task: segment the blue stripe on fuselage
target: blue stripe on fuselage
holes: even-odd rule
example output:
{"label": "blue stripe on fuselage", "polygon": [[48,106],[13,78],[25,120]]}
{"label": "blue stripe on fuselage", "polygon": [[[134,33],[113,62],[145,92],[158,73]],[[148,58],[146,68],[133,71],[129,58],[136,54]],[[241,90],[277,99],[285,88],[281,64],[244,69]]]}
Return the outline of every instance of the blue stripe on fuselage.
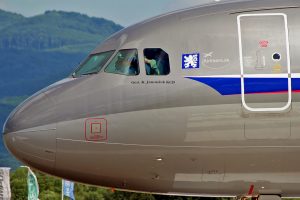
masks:
{"label": "blue stripe on fuselage", "polygon": [[[288,92],[288,78],[244,78],[245,88],[245,94],[265,93]],[[185,77],[199,82],[200,82],[209,86],[217,91],[222,95],[234,95],[241,94],[241,78],[215,77]],[[300,78],[292,78],[292,91],[300,91]]]}

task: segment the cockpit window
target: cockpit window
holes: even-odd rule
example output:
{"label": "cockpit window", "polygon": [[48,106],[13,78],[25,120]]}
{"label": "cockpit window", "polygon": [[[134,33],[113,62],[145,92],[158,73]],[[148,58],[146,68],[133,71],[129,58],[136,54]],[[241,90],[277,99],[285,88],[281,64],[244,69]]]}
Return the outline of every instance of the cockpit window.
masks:
{"label": "cockpit window", "polygon": [[114,52],[115,51],[107,51],[109,52],[105,52],[97,54],[90,55],[75,71],[73,74],[73,77],[78,77],[82,75],[86,75],[98,73],[110,58]]}
{"label": "cockpit window", "polygon": [[146,48],[148,49],[144,49],[144,57],[146,70],[146,74],[149,75],[168,75],[170,72],[170,68],[169,57],[167,53],[163,50],[159,48]]}
{"label": "cockpit window", "polygon": [[129,76],[133,76],[138,75],[140,71],[139,70],[138,53],[136,49],[127,49],[125,50],[120,50],[112,60],[108,66],[106,67],[105,72],[110,73],[125,75]]}

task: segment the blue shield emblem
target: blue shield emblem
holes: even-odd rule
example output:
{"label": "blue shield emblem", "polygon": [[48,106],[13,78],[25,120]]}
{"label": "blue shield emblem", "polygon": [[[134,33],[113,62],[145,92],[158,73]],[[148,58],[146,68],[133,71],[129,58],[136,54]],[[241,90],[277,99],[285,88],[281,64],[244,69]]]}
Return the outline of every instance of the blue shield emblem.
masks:
{"label": "blue shield emblem", "polygon": [[182,69],[199,69],[200,67],[200,55],[199,53],[196,53],[192,54],[183,54],[182,57]]}

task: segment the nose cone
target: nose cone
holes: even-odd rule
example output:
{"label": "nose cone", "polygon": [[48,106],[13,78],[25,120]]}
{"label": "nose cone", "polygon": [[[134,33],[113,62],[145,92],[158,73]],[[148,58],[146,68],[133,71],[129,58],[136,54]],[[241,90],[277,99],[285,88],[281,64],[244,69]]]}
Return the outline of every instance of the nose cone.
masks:
{"label": "nose cone", "polygon": [[13,111],[8,118],[3,128],[3,136],[6,146],[14,156],[23,162],[42,171],[50,172],[54,169],[56,146],[56,141],[55,102],[44,93],[42,92],[35,95],[24,102]]}
{"label": "nose cone", "polygon": [[31,97],[24,102],[13,111],[8,118],[4,127],[4,134],[7,133],[15,132],[36,127],[41,126],[47,125],[55,122],[56,117],[55,110],[55,104],[54,100],[49,98],[43,91]]}

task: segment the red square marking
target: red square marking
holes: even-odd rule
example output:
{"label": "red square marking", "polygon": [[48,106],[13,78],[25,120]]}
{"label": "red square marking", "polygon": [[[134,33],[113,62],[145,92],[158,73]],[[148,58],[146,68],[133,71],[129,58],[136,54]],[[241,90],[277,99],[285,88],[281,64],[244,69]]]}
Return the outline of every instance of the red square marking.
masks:
{"label": "red square marking", "polygon": [[101,134],[101,123],[91,123],[91,128],[90,133],[95,134]]}
{"label": "red square marking", "polygon": [[85,121],[85,139],[88,141],[106,141],[107,139],[107,120],[103,118],[90,118]]}

